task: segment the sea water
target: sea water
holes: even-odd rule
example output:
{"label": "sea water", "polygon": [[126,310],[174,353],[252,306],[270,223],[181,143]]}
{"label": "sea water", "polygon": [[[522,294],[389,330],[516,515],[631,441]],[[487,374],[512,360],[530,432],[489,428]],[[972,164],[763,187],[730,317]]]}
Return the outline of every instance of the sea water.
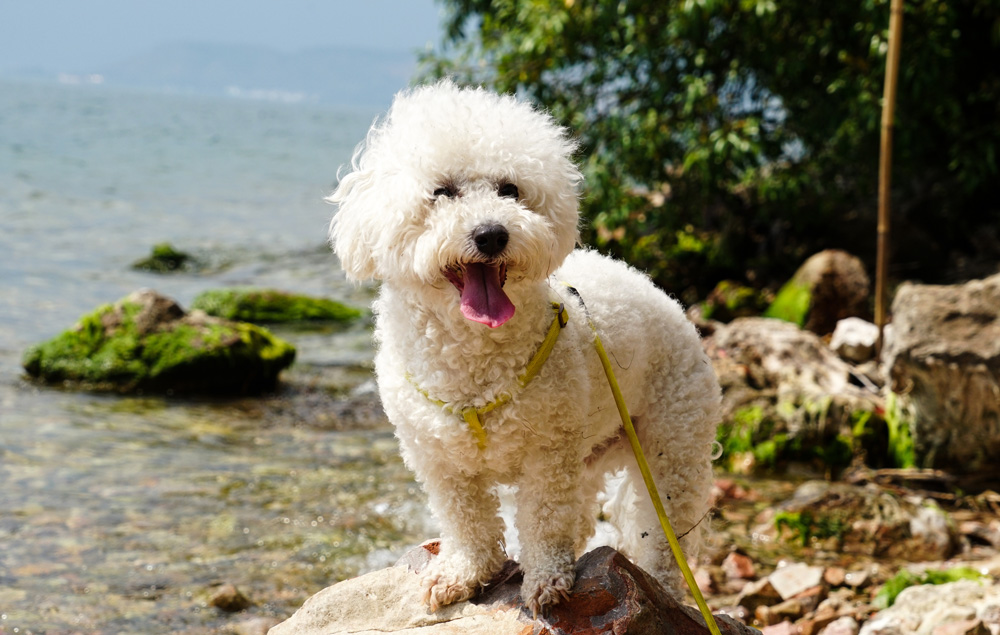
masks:
{"label": "sea water", "polygon": [[[187,305],[200,290],[237,284],[276,287],[365,305],[372,292],[346,282],[327,246],[326,231],[333,208],[323,201],[377,112],[207,96],[131,91],[124,88],[1,80],[0,85],[0,633],[214,632],[239,619],[211,607],[210,596],[219,583],[232,582],[255,603],[249,614],[281,618],[326,585],[380,563],[402,545],[421,540],[420,495],[399,460],[394,441],[376,407],[359,415],[350,404],[367,402],[372,347],[367,323],[343,329],[281,331],[298,346],[299,355],[277,394],[255,399],[224,400],[91,394],[33,384],[25,379],[19,364],[25,348],[71,327],[78,317],[140,288],[153,288]],[[129,266],[163,241],[208,261],[207,271],[166,275],[137,272]]]}

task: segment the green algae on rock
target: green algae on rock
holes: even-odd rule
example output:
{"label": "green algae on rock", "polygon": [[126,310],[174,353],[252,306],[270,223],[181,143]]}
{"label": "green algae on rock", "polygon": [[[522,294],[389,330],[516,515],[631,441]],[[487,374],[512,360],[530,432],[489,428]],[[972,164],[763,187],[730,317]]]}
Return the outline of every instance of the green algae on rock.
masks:
{"label": "green algae on rock", "polygon": [[206,291],[197,296],[192,303],[192,310],[201,310],[209,315],[227,319],[258,323],[274,323],[308,321],[330,321],[345,322],[354,320],[362,316],[362,311],[333,300],[289,293],[283,291],[270,289],[242,288],[241,287]]}
{"label": "green algae on rock", "polygon": [[29,375],[47,383],[66,383],[86,389],[125,392],[147,390],[159,392],[253,394],[274,388],[280,372],[295,360],[295,347],[258,326],[211,317],[201,312],[186,313],[175,301],[148,290],[134,292],[113,305],[106,305],[85,316],[72,328],[50,340],[32,347],[24,355],[22,365]]}
{"label": "green algae on rock", "polygon": [[765,317],[783,320],[820,335],[832,333],[838,321],[847,317],[866,317],[870,283],[862,263],[858,258],[840,250],[825,250],[810,257],[778,292],[774,300],[764,313]]}
{"label": "green algae on rock", "polygon": [[169,243],[160,243],[153,246],[151,255],[133,263],[132,268],[134,269],[156,273],[169,273],[187,270],[194,268],[198,262],[190,254],[177,250]]}

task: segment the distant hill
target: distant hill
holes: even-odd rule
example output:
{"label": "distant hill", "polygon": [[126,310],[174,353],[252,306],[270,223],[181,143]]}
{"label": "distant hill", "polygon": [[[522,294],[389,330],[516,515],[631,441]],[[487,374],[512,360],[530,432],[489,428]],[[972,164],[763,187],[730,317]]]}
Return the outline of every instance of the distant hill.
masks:
{"label": "distant hill", "polygon": [[415,52],[399,51],[390,52],[332,48],[312,49],[294,53],[284,53],[261,46],[195,43],[173,43],[159,46],[145,53],[110,67],[103,73],[109,83],[159,88],[195,90],[201,92],[229,92],[244,96],[291,95],[299,94],[333,104],[357,106],[387,106],[393,94],[408,84],[416,68]]}
{"label": "distant hill", "polygon": [[[216,94],[228,94],[239,97],[293,101],[308,100],[338,105],[385,108],[389,105],[392,95],[409,83],[416,69],[415,51],[381,51],[335,48],[309,49],[294,53],[285,53],[261,46],[178,42],[158,46],[138,55],[93,71],[93,76],[99,75],[106,84]],[[38,77],[38,70],[29,74]]]}

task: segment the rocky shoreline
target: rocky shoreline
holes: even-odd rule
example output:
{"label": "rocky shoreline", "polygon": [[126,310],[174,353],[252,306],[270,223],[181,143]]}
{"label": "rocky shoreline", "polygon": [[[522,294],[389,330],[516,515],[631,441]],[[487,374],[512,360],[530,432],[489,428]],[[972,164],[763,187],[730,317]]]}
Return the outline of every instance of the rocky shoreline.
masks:
{"label": "rocky shoreline", "polygon": [[[723,383],[726,414],[719,439],[724,449],[717,483],[713,549],[695,566],[697,578],[713,609],[744,625],[779,635],[787,633],[842,635],[899,635],[906,633],[1000,635],[1000,601],[996,600],[1000,559],[999,431],[996,426],[1000,377],[1000,276],[949,287],[902,286],[893,307],[894,327],[878,357],[868,322],[855,321],[852,334],[840,332],[842,324],[865,316],[837,314],[836,321],[816,315],[824,307],[865,306],[837,294],[867,292],[864,284],[837,282],[839,257],[824,256],[812,283],[798,275],[785,303],[798,309],[794,322],[758,317],[766,303],[753,299],[749,309],[726,305],[721,290],[708,316],[703,304],[690,312],[705,336],[705,346]],[[260,430],[371,431],[390,438],[367,367],[302,359],[286,370],[274,393],[240,402],[238,415]],[[238,577],[220,581],[197,596],[218,625],[184,632],[263,634],[330,578],[309,573],[307,584],[286,592],[280,579],[271,587],[258,581],[250,588]],[[278,566],[311,567],[312,555],[276,547],[266,553]],[[395,551],[428,535],[416,533],[369,541]],[[793,592],[785,578],[801,575],[809,584]],[[343,532],[359,531],[345,508]],[[30,519],[10,531],[30,532],[31,512],[19,512]],[[98,319],[102,327],[116,328],[115,320]],[[895,587],[892,606],[880,604]],[[315,336],[298,332],[297,344]]]}

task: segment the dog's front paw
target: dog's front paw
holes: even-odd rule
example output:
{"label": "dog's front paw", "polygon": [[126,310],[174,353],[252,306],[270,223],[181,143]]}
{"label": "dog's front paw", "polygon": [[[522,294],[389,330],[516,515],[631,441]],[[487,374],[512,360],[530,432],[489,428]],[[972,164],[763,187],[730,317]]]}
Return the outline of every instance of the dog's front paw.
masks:
{"label": "dog's front paw", "polygon": [[521,594],[524,603],[532,612],[534,618],[547,607],[568,599],[570,591],[574,582],[574,572],[571,569],[553,574],[551,571],[540,574],[526,574],[522,583]]}
{"label": "dog's front paw", "polygon": [[434,563],[423,575],[421,582],[423,593],[423,601],[429,608],[431,612],[435,612],[442,607],[471,598],[482,584],[486,581],[483,577],[462,567],[453,565],[446,559]]}
{"label": "dog's front paw", "polygon": [[423,600],[431,612],[435,612],[440,608],[447,605],[469,599],[474,595],[475,588],[463,582],[443,576],[424,577],[422,582],[423,592]]}

